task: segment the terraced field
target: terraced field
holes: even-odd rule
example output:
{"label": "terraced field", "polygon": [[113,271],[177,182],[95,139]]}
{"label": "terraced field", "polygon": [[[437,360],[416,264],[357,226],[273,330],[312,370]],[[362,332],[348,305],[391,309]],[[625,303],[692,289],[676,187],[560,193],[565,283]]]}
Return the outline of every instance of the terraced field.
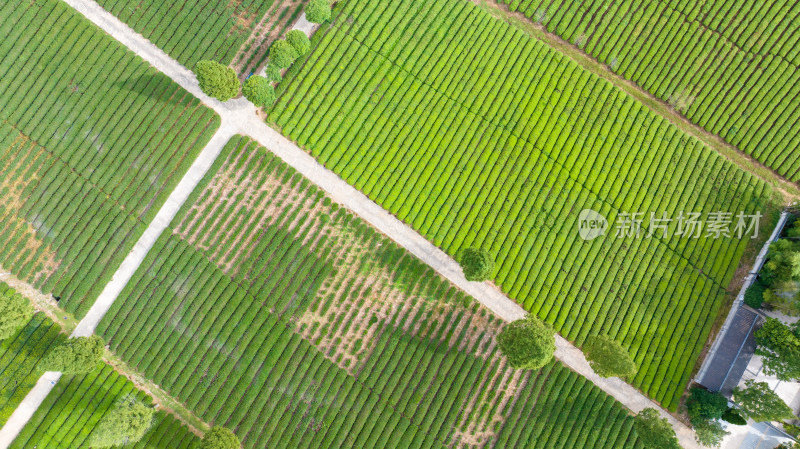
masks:
{"label": "terraced field", "polygon": [[51,0],[34,2],[12,0],[0,3],[0,31],[5,37],[0,45],[0,242],[0,264],[47,293],[53,292],[65,309],[82,317],[146,226],[218,126],[219,118],[189,94],[62,2]]}
{"label": "terraced field", "polygon": [[686,1],[682,0],[614,1],[591,0],[587,2],[526,0],[501,0],[513,11],[519,11],[580,48],[661,99],[668,101],[695,123],[723,138],[792,181],[800,182],[800,72],[797,67],[800,62],[800,31],[797,19],[800,7],[794,3],[775,0],[755,2],[737,2],[730,0]]}
{"label": "terraced field", "polygon": [[[741,258],[752,239],[709,235],[704,229],[696,239],[678,235],[680,212],[697,212],[705,219],[714,212],[730,213],[734,227],[737,213],[763,213],[762,229],[769,229],[776,218],[777,198],[769,186],[724,159],[603,80],[582,69],[557,52],[467,2],[457,0],[389,1],[345,0],[338,4],[333,25],[320,39],[307,63],[287,83],[270,117],[287,135],[309,149],[320,161],[452,255],[463,247],[483,247],[496,257],[495,281],[505,292],[580,346],[589,334],[607,333],[628,348],[641,368],[632,383],[666,407],[675,410]],[[577,217],[583,208],[596,210],[606,217],[611,227],[606,235],[588,242],[579,238]],[[615,224],[628,213],[642,213],[642,237],[616,238]],[[672,218],[665,231],[651,221],[651,213]]]}
{"label": "terraced field", "polygon": [[358,447],[362,448],[525,447],[640,448],[628,411],[585,379],[555,362],[538,372],[510,369],[494,345],[502,323],[418,260],[325,197],[321,191],[266,150],[244,137],[233,138],[171,225],[171,232],[162,236],[98,328],[112,350],[208,422],[232,428],[249,448]]}
{"label": "terraced field", "polygon": [[[107,365],[104,365],[88,375],[62,377],[45,401],[10,447],[12,449],[56,449],[88,447],[87,442],[98,423],[120,398],[131,396],[146,403],[151,403],[151,398],[137,390],[134,385]],[[179,422],[163,411],[159,411],[154,418],[151,428],[140,441],[122,446],[127,449],[195,449],[201,440]]]}

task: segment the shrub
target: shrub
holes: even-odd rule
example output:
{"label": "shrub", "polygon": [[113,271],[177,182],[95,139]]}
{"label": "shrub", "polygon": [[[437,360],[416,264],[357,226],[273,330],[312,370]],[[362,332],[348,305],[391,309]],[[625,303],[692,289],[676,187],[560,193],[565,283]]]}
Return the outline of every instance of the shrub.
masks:
{"label": "shrub", "polygon": [[197,63],[195,72],[202,91],[206,94],[220,101],[226,101],[238,95],[240,87],[240,83],[233,69],[214,61],[203,60]]}
{"label": "shrub", "polygon": [[90,447],[101,448],[131,444],[140,440],[151,426],[155,410],[128,394],[117,402],[112,410],[106,413],[90,435],[89,442]]}
{"label": "shrub", "polygon": [[241,449],[241,444],[237,436],[230,430],[226,428],[218,426],[213,426],[205,435],[200,446],[200,449]]}
{"label": "shrub", "polygon": [[638,413],[634,419],[634,427],[639,437],[639,441],[643,443],[643,446],[649,449],[679,449],[681,448],[675,432],[673,428],[667,419],[661,417],[657,410],[651,408],[647,408]]}
{"label": "shrub", "polygon": [[762,307],[764,299],[764,294],[766,290],[766,286],[757,278],[754,283],[746,290],[744,297],[744,302],[749,306],[755,309],[758,309]]}
{"label": "shrub", "polygon": [[600,336],[590,336],[584,346],[584,351],[589,362],[593,370],[602,377],[618,377],[623,378],[635,375],[637,367],[633,360],[624,347],[614,340],[607,336],[602,335]]}
{"label": "shrub", "polygon": [[734,399],[739,405],[743,414],[756,422],[780,421],[793,419],[794,415],[792,411],[789,407],[769,386],[766,382],[754,382],[751,378],[745,382],[745,388],[735,388],[733,394]]}
{"label": "shrub", "polygon": [[271,45],[269,52],[269,59],[270,63],[274,64],[281,69],[290,67],[297,57],[296,51],[295,50],[290,43],[285,40],[278,40]]}
{"label": "shrub", "polygon": [[722,419],[727,422],[736,425],[746,425],[747,423],[746,419],[742,417],[736,409],[732,408],[728,408],[722,416]]}
{"label": "shrub", "polygon": [[272,62],[269,62],[265,69],[265,75],[267,79],[271,82],[277,83],[282,80],[281,70],[282,69]]}
{"label": "shrub", "polygon": [[303,31],[299,30],[290,30],[286,35],[286,39],[291,45],[294,49],[297,56],[302,56],[307,55],[310,51],[311,47],[311,43],[309,39]]}
{"label": "shrub", "polygon": [[717,420],[705,420],[694,424],[695,436],[696,441],[703,446],[712,447],[719,447],[723,439],[728,433]]}
{"label": "shrub", "polygon": [[705,420],[720,419],[728,407],[727,405],[728,401],[724,396],[718,393],[711,392],[701,387],[694,387],[690,389],[690,395],[687,401],[687,406],[690,419],[693,423]]}
{"label": "shrub", "polygon": [[494,268],[493,258],[488,251],[482,249],[466,248],[458,253],[457,257],[467,281],[485,281],[490,277]]}
{"label": "shrub", "polygon": [[273,87],[267,78],[260,76],[250,76],[243,85],[242,92],[245,97],[257,107],[262,107],[271,105],[275,99],[275,93]]}
{"label": "shrub", "polygon": [[10,289],[4,292],[0,289],[0,341],[14,335],[17,329],[21,327],[30,320],[33,315],[33,309],[28,299]]}
{"label": "shrub", "polygon": [[307,20],[313,23],[321,24],[331,19],[331,9],[329,0],[310,0],[306,7],[305,11]]}
{"label": "shrub", "polygon": [[530,314],[528,317],[513,322],[505,327],[497,337],[499,348],[513,368],[538,369],[551,362],[555,349],[554,329]]}
{"label": "shrub", "polygon": [[90,337],[81,337],[69,339],[51,349],[42,359],[39,363],[38,367],[40,371],[59,371],[65,374],[78,374],[91,372],[96,368],[102,356],[104,344],[103,340],[98,336],[92,336]]}

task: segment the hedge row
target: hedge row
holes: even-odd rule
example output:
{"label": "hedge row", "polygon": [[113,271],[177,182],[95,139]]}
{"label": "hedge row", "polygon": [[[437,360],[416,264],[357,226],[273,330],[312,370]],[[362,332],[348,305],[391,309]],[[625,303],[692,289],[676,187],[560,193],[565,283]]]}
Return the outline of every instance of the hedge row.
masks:
{"label": "hedge row", "polygon": [[[617,239],[614,225],[621,212],[642,212],[644,234],[648,233],[651,212],[677,218],[680,211],[706,213],[717,211],[764,213],[763,230],[775,219],[774,193],[763,182],[741,170],[607,83],[551,49],[466,2],[448,0],[377,2],[350,0],[339,3],[337,20],[273,108],[271,117],[288,136],[309,148],[320,161],[453,255],[463,247],[485,248],[496,257],[495,281],[511,296],[580,345],[589,334],[608,333],[630,350],[641,369],[633,384],[674,410],[749,239],[676,237],[677,219],[669,225],[670,238]],[[578,234],[578,213],[588,207],[604,214],[610,225],[606,236],[586,243]]]}
{"label": "hedge row", "polygon": [[[218,126],[219,118],[187,92],[115,41],[65,4],[54,0],[34,4],[13,0],[0,5],[0,29],[7,37],[0,46],[0,168],[3,174],[2,211],[0,263],[47,293],[60,297],[63,308],[82,316],[108,281],[119,264]],[[53,259],[47,268],[43,264],[44,259]]]}
{"label": "hedge row", "polygon": [[[77,376],[66,376],[61,379],[11,445],[11,449],[19,449],[35,447],[39,449],[56,449],[84,447],[95,427],[107,412],[112,409],[117,400],[128,395],[134,395],[138,399],[146,403],[153,403],[151,398],[135,388],[134,384],[114,371],[110,366],[104,365],[90,374]],[[122,447],[129,449],[196,449],[200,440],[181,423],[162,411],[158,411],[150,429],[140,441]]]}
{"label": "hedge row", "polygon": [[621,75],[662,99],[670,102],[695,123],[720,136],[792,181],[800,181],[800,126],[797,121],[800,116],[800,48],[797,44],[800,34],[795,22],[800,9],[797,5],[776,0],[738,3],[733,1],[697,2],[652,0],[643,2],[631,0],[611,2],[592,0],[587,2],[527,0],[503,0],[511,8],[546,26],[548,30],[577,45]]}

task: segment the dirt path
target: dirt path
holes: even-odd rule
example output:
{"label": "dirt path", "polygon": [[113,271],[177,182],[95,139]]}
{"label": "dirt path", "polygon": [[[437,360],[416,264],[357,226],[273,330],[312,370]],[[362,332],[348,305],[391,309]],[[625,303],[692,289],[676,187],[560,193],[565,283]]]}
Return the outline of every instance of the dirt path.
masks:
{"label": "dirt path", "polygon": [[[351,211],[409,251],[503,319],[509,321],[524,317],[526,313],[521,307],[489,283],[470,282],[465,279],[459,265],[449,256],[418,233],[319,163],[305,151],[270,127],[256,115],[255,108],[243,98],[222,103],[203,94],[200,90],[194,74],[91,0],[63,0],[124,45],[197,97],[222,116],[222,125],[209,144],[172,194],[96,302],[85,319],[78,326],[74,335],[89,335],[142,261],[147,251],[208,168],[228,138],[237,133],[249,136],[267,148],[327,193],[331,198]],[[618,379],[604,379],[594,374],[581,351],[560,336],[556,336],[556,357],[573,370],[582,375],[634,412],[650,407],[655,408],[671,422],[685,448],[698,448],[693,437],[693,431],[633,387]],[[25,400],[25,410],[36,404],[37,399],[52,388],[51,384],[42,381]],[[30,415],[22,412],[7,432],[6,426],[1,431],[8,433],[21,430]],[[0,444],[0,449],[7,449],[7,444]]]}

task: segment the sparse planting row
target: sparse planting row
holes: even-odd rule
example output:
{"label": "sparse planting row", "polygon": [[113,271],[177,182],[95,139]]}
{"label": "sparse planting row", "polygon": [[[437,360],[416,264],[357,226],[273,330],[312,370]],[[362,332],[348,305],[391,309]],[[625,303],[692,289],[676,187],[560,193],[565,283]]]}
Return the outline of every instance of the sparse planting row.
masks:
{"label": "sparse planting row", "polygon": [[[320,161],[454,256],[463,248],[483,248],[495,256],[494,280],[512,297],[579,345],[591,334],[607,334],[624,344],[641,368],[632,383],[674,411],[751,235],[716,238],[703,229],[696,239],[678,235],[680,212],[698,212],[706,222],[709,212],[731,212],[731,232],[739,212],[765,215],[760,224],[766,230],[777,217],[773,191],[763,182],[741,170],[598,77],[470,3],[456,0],[376,2],[348,0],[339,3],[332,26],[297,75],[289,81],[270,116],[291,138],[306,146]],[[583,209],[594,209],[609,221],[605,235],[587,242],[578,233],[578,216]],[[641,213],[641,236],[617,238],[617,224],[628,213]],[[650,218],[671,217],[664,232]]]}
{"label": "sparse planting row", "polygon": [[[131,382],[117,373],[107,364],[89,374],[62,377],[31,419],[11,445],[11,449],[26,449],[30,448],[51,449],[98,447],[94,442],[98,431],[98,425],[121,400],[132,399],[148,404],[152,401],[148,396],[137,390]],[[133,449],[195,449],[200,439],[179,422],[163,411],[158,411],[152,421],[151,426],[142,438],[135,443],[115,447],[121,447]]]}
{"label": "sparse planting row", "polygon": [[[234,429],[247,447],[494,447],[498,433],[507,427],[561,422],[563,414],[576,433],[554,431],[550,439],[521,436],[501,447],[551,447],[556,440],[568,447],[638,447],[625,409],[609,398],[606,415],[592,415],[588,403],[608,397],[560,364],[547,368],[560,372],[558,379],[508,367],[493,342],[503,323],[403,249],[330,201],[318,188],[251,140],[237,136],[225,147],[217,162],[173,221],[171,235],[163,235],[98,328],[114,351],[210,423]],[[508,422],[520,391],[525,388],[526,399],[545,388],[560,405]],[[616,440],[573,443],[574,433],[599,434],[606,426],[621,434]],[[577,396],[588,400],[577,405],[566,399]]]}
{"label": "sparse planting row", "polygon": [[723,138],[792,181],[800,182],[800,126],[797,121],[800,116],[800,45],[800,30],[795,22],[799,5],[778,1],[750,2],[717,1],[697,2],[654,0],[646,1],[624,0],[612,2],[593,0],[588,2],[527,0],[502,0],[512,11],[519,11],[585,51],[621,75],[674,106],[696,124]]}
{"label": "sparse planting row", "polygon": [[61,1],[51,0],[35,3],[12,0],[0,5],[0,29],[6,37],[0,45],[0,227],[0,263],[25,280],[61,299],[60,306],[82,317],[164,201],[218,126],[218,117],[187,92],[115,41]]}

